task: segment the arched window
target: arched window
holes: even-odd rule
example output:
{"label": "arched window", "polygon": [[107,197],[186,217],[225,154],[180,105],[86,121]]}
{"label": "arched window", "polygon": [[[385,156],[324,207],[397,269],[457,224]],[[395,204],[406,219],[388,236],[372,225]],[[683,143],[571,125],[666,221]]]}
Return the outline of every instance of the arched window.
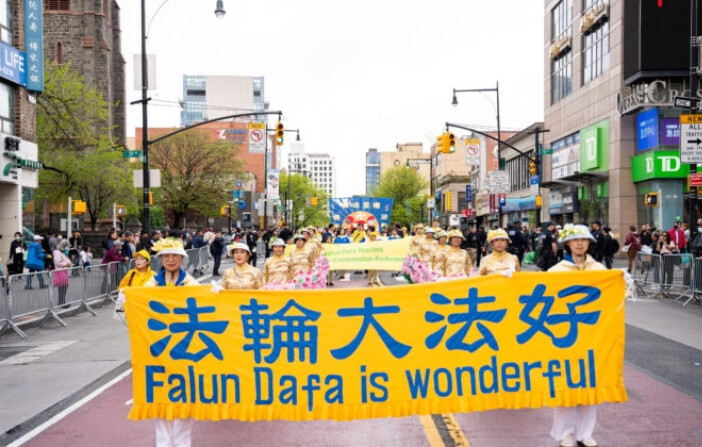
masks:
{"label": "arched window", "polygon": [[63,46],[61,41],[57,41],[55,47],[55,61],[59,64],[64,64]]}

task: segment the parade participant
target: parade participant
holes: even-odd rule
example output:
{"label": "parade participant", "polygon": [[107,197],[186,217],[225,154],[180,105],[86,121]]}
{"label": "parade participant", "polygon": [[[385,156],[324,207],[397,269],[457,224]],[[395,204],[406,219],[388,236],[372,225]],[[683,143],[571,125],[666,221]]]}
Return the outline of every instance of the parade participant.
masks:
{"label": "parade participant", "polygon": [[143,249],[135,253],[134,257],[135,267],[126,273],[126,274],[119,283],[118,290],[120,290],[126,287],[137,287],[145,285],[154,275],[154,273],[150,267],[150,254],[145,250]]}
{"label": "parade participant", "polygon": [[[380,285],[382,285],[381,284],[378,278],[378,270],[368,270],[368,284],[371,285],[375,284]],[[371,243],[376,242],[378,237],[378,233],[374,231],[369,234],[369,242]]]}
{"label": "parade participant", "polygon": [[290,281],[290,260],[284,254],[286,244],[282,239],[278,238],[271,243],[271,248],[273,252],[272,256],[267,259],[264,265],[263,272],[263,277],[265,285],[264,289],[279,289],[283,288],[284,284]]}
{"label": "parade participant", "polygon": [[512,272],[520,270],[520,264],[517,256],[507,252],[507,247],[510,241],[510,237],[506,231],[502,229],[488,231],[487,242],[492,245],[492,253],[482,259],[478,272],[481,276],[493,274],[501,274],[510,277]]}
{"label": "parade participant", "polygon": [[361,224],[358,224],[355,228],[351,236],[351,242],[356,243],[358,243],[365,242],[365,238],[366,234]]}
{"label": "parade participant", "polygon": [[419,256],[419,253],[423,244],[427,237],[424,234],[424,227],[422,223],[415,225],[414,230],[415,235],[411,237],[409,248],[409,255],[415,255]]}
{"label": "parade participant", "polygon": [[[597,447],[597,442],[591,437],[596,423],[596,405],[579,405],[575,407],[555,407],[554,412],[553,424],[550,435],[559,442],[561,447],[574,447],[580,443],[587,447]],[[552,272],[572,272],[602,270],[607,270],[604,266],[587,254],[590,244],[597,241],[585,225],[579,225],[567,224],[560,232],[559,238],[563,240],[565,253],[564,259],[547,271]]]}
{"label": "parade participant", "polygon": [[313,226],[309,226],[301,230],[302,235],[305,237],[305,247],[310,254],[310,259],[312,264],[314,264],[320,255],[323,249],[322,245],[316,237],[315,229]]}
{"label": "parade participant", "polygon": [[240,242],[228,246],[228,250],[235,263],[235,265],[224,272],[222,280],[222,287],[225,289],[260,289],[263,285],[263,276],[262,271],[248,263],[251,254],[251,250],[248,244]]}
{"label": "parade participant", "polygon": [[449,246],[447,244],[447,240],[448,232],[443,230],[438,232],[436,236],[437,244],[433,254],[432,261],[432,267],[437,273],[438,277],[443,277],[447,275],[445,270],[446,264],[446,259],[448,255],[449,250]]}
{"label": "parade participant", "polygon": [[[187,257],[183,244],[180,240],[173,238],[164,238],[159,240],[152,245],[151,249],[162,262],[163,269],[146,282],[145,287],[191,286],[199,285],[198,281],[188,274],[181,266]],[[157,447],[189,446],[191,442],[193,419],[176,419],[170,420],[159,418],[155,419],[156,443]]]}
{"label": "parade participant", "polygon": [[433,255],[436,247],[438,243],[434,240],[434,236],[437,232],[436,228],[431,227],[427,227],[425,231],[425,236],[424,240],[417,253],[420,261],[424,262],[430,267],[431,267]]}
{"label": "parade participant", "polygon": [[473,265],[470,257],[466,250],[462,249],[460,247],[464,237],[459,230],[452,230],[446,234],[450,245],[450,246],[446,256],[444,272],[446,278],[452,278],[465,277],[469,276]]}
{"label": "parade participant", "polygon": [[294,246],[290,252],[289,259],[290,270],[293,277],[299,273],[309,271],[313,265],[309,251],[305,246],[306,240],[305,236],[299,233],[293,236]]}

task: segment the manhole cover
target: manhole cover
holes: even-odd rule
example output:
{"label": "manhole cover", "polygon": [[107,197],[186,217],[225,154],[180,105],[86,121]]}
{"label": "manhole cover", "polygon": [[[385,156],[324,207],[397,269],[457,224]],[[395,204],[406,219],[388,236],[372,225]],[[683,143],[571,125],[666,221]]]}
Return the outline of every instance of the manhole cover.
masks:
{"label": "manhole cover", "polygon": [[21,353],[30,349],[34,348],[36,346],[13,346],[9,347],[0,347],[0,361],[13,356]]}

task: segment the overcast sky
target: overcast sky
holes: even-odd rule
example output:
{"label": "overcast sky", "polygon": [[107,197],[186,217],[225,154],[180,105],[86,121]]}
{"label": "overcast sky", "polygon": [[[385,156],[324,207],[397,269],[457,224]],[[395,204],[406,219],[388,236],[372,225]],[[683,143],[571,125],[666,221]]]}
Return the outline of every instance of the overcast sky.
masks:
{"label": "overcast sky", "polygon": [[[426,153],[446,121],[495,126],[494,94],[463,93],[456,109],[451,106],[452,88],[492,88],[499,80],[501,127],[518,129],[543,119],[543,1],[534,0],[373,0],[224,0],[225,18],[214,18],[215,0],[146,0],[147,20],[163,5],[151,24],[146,52],[157,54],[157,89],[149,96],[174,103],[149,106],[149,127],[179,126],[183,74],[265,76],[265,98],[272,110],[283,110],[286,129],[299,128],[307,152],[330,152],[337,165],[337,196],[365,193],[364,154],[370,147],[389,152],[397,143],[423,142]],[[140,53],[140,0],[118,0],[121,8],[122,53],[127,62],[127,101],[140,98],[133,81],[133,56]],[[133,136],[135,127],[141,127],[141,107],[127,105],[128,136]]]}

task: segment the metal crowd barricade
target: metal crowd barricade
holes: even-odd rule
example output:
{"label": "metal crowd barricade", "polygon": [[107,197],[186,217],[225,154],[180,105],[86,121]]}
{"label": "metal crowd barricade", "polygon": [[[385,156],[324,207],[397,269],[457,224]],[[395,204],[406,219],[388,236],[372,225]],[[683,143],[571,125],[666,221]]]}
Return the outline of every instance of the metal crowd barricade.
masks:
{"label": "metal crowd barricade", "polygon": [[39,325],[40,327],[48,318],[53,318],[58,321],[61,325],[66,326],[66,323],[51,309],[51,285],[49,272],[43,271],[34,273],[11,275],[9,278],[9,290],[8,295],[9,319],[8,324],[15,332],[23,338],[28,338],[27,334],[20,330],[17,323],[25,317],[36,314],[44,314]]}
{"label": "metal crowd barricade", "polygon": [[694,261],[693,256],[689,254],[663,254],[660,259],[660,266],[661,289],[659,293],[664,296],[678,300],[688,296],[694,296],[692,278],[694,269],[693,265]]}
{"label": "metal crowd barricade", "polygon": [[646,298],[652,298],[659,294],[661,290],[660,273],[660,255],[656,254],[646,254],[639,252],[635,259],[631,274],[636,288],[637,295]]}
{"label": "metal crowd barricade", "polygon": [[109,273],[108,264],[99,264],[86,267],[83,274],[84,280],[84,289],[86,300],[93,300],[102,299],[102,302],[97,306],[99,307],[103,306],[108,301],[110,301],[110,296],[112,280],[109,277]]}
{"label": "metal crowd barricade", "polygon": [[199,261],[198,262],[198,266],[197,270],[199,274],[205,274],[209,266],[209,255],[210,255],[209,251],[210,247],[209,245],[200,248],[198,254]]}
{"label": "metal crowd barricade", "polygon": [[188,249],[186,251],[188,264],[185,270],[195,274],[197,270],[199,262],[199,258],[198,249]]}
{"label": "metal crowd barricade", "polygon": [[63,269],[53,270],[49,272],[50,284],[51,284],[50,305],[51,310],[55,313],[59,309],[66,309],[77,303],[79,304],[72,313],[74,315],[84,308],[97,317],[97,314],[89,305],[86,300],[84,273],[82,267],[72,267],[67,269]]}
{"label": "metal crowd barricade", "polygon": [[4,278],[0,278],[0,335],[11,325],[9,305],[7,290],[7,278],[2,277]]}

